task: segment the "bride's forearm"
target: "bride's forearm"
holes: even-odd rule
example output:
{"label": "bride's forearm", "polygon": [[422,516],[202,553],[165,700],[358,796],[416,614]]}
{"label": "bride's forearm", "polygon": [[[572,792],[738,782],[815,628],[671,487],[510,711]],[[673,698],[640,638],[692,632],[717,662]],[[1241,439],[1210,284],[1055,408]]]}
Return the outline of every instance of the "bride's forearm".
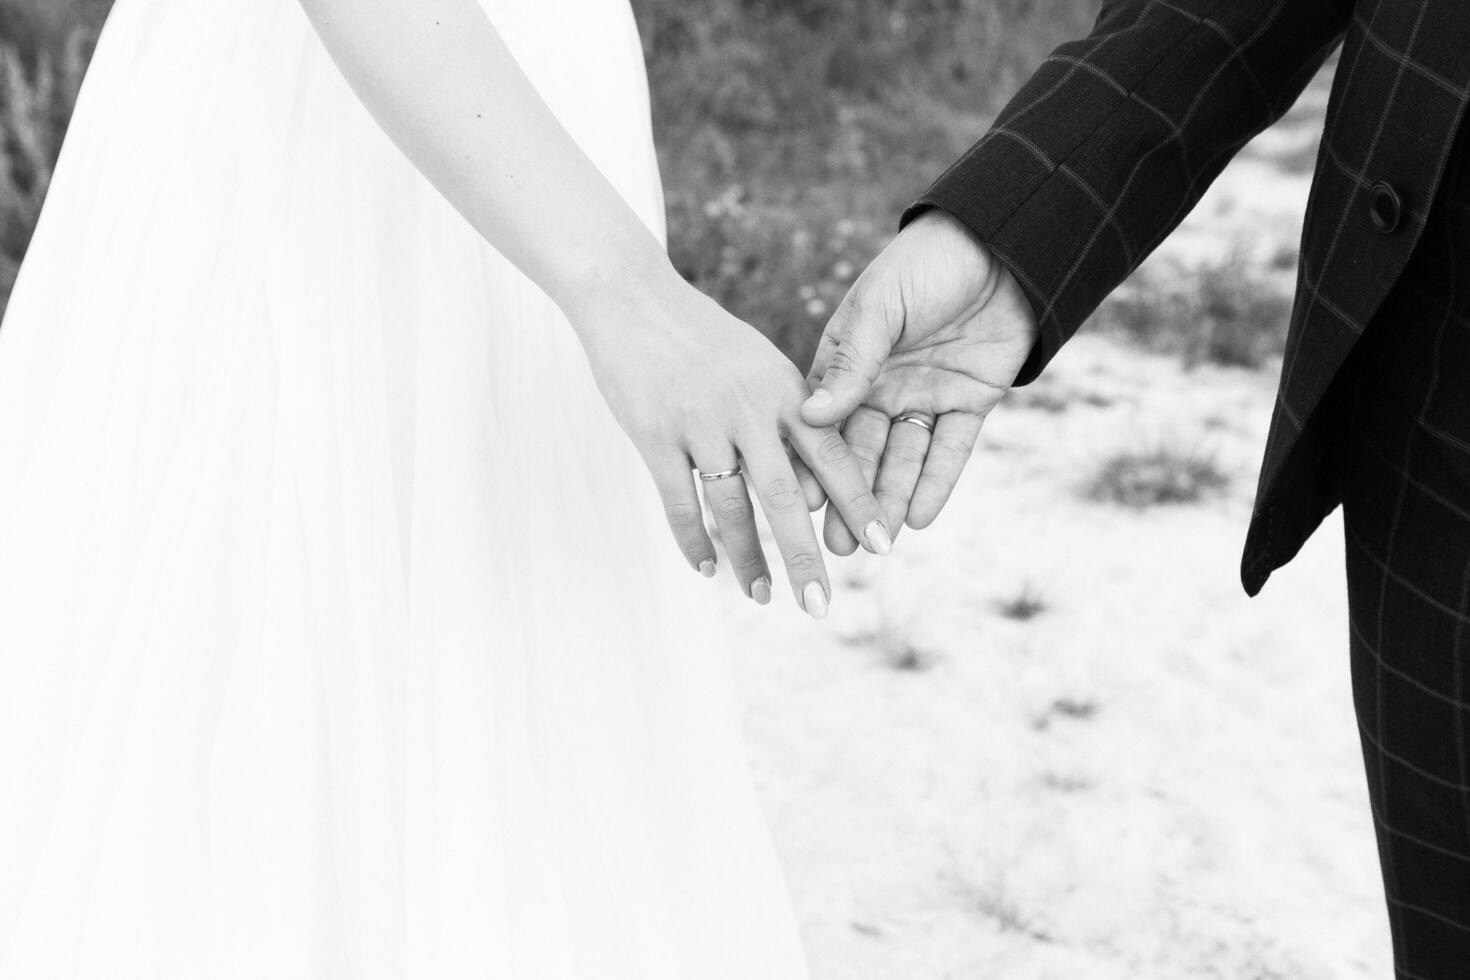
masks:
{"label": "bride's forearm", "polygon": [[747,490],[759,500],[784,558],[796,598],[814,617],[825,615],[831,592],[804,494],[786,447],[798,453],[838,506],[853,535],[886,554],[887,533],[867,479],[835,428],[817,429],[802,422],[798,405],[809,393],[801,374],[770,341],[680,280],[658,241],[556,120],[474,0],[300,0],[345,77],[386,132],[482,235],[553,297],[581,335],[593,378],[613,415],[642,455],[664,502],[674,536],[691,567],[711,571],[717,561],[690,466],[715,474],[738,466],[742,480],[730,482],[722,533],[745,595],[768,595],[771,581]]}
{"label": "bride's forearm", "polygon": [[331,56],[378,123],[415,165],[489,242],[540,286],[569,314],[588,306],[597,295],[640,283],[643,289],[675,276],[661,245],[560,124],[520,68],[476,0],[300,0]]}

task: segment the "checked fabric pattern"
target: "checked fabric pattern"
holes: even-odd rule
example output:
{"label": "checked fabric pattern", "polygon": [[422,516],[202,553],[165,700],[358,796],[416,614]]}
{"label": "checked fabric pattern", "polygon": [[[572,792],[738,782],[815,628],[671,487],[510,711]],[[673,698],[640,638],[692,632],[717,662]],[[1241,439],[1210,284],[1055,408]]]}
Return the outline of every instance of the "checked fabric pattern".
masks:
{"label": "checked fabric pattern", "polygon": [[1340,398],[1327,398],[1335,377],[1403,271],[1423,231],[1470,93],[1470,1],[1441,0],[1106,0],[1091,36],[1058,47],[1003,111],[993,128],[905,213],[905,222],[928,207],[940,207],[965,223],[1013,273],[1038,314],[1042,337],[1017,381],[1030,382],[1102,301],[1180,222],[1237,150],[1286,111],[1333,49],[1343,44],[1304,228],[1297,293],[1279,390],[1242,565],[1242,584],[1254,595],[1340,501]]}
{"label": "checked fabric pattern", "polygon": [[1341,394],[1342,476],[1353,690],[1400,980],[1437,980],[1470,976],[1470,134],[1460,137],[1417,249],[1345,365],[1337,386]]}

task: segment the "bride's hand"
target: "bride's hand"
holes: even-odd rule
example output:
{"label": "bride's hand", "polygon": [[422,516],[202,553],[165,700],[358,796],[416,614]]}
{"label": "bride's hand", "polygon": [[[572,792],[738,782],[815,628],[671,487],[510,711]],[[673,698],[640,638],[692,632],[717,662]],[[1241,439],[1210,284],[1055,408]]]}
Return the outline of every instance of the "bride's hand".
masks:
{"label": "bride's hand", "polygon": [[629,289],[615,285],[589,291],[590,298],[568,312],[584,343],[601,392],[652,473],[678,545],[693,568],[713,576],[717,554],[707,532],[691,468],[711,475],[741,468],[741,475],[702,483],[743,592],[763,604],[769,600],[771,583],[747,487],[754,490],[772,529],[798,603],[815,618],[825,616],[832,593],[810,515],[809,502],[782,439],[810,469],[857,539],[879,555],[889,552],[890,535],[859,464],[836,427],[813,427],[803,422],[798,410],[810,391],[799,371],[769,340],[673,275],[635,276]]}

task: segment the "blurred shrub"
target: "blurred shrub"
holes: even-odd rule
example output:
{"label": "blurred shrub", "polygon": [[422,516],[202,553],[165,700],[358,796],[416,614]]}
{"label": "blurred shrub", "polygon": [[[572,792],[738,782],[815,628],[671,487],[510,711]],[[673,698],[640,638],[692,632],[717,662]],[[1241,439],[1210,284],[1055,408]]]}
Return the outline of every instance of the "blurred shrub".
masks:
{"label": "blurred shrub", "polygon": [[87,63],[90,40],[83,32],[75,33],[55,51],[40,49],[28,57],[15,47],[0,44],[0,314],[4,308],[48,188],[70,112]]}
{"label": "blurred shrub", "polygon": [[4,308],[43,202],[75,99],[100,25],[110,0],[0,0],[0,315]]}
{"label": "blurred shrub", "polygon": [[0,0],[0,40],[26,50],[64,39],[80,26],[94,31],[102,22],[114,0]]}
{"label": "blurred shrub", "polygon": [[1005,618],[1023,622],[1033,619],[1048,609],[1048,604],[1038,589],[1031,582],[1023,582],[1018,593],[1008,598],[997,600],[995,606],[998,612]]}
{"label": "blurred shrub", "polygon": [[1245,249],[1236,249],[1219,262],[1196,268],[1171,267],[1167,275],[1140,273],[1102,305],[1096,317],[1101,328],[1152,351],[1179,355],[1188,367],[1201,363],[1256,368],[1283,352],[1293,299]]}
{"label": "blurred shrub", "polygon": [[667,193],[672,257],[686,278],[767,333],[804,369],[828,315],[857,273],[895,231],[900,211],[981,134],[1005,99],[1056,43],[1086,31],[1097,13],[1095,0],[634,0],[650,69],[656,134]]}
{"label": "blurred shrub", "polygon": [[[1089,28],[1100,0],[633,0],[645,43],[669,213],[672,256],[686,278],[762,329],[805,368],[827,315],[860,269],[894,232],[899,212],[981,133],[1004,100],[1053,46]],[[38,187],[43,188],[80,74],[72,57],[100,25],[112,0],[0,0],[0,48],[16,77],[0,94],[6,176],[0,180],[0,240],[10,269],[31,235]],[[9,286],[0,278],[0,302]]]}
{"label": "blurred shrub", "polygon": [[1104,461],[1083,492],[1089,499],[1134,508],[1143,508],[1166,504],[1195,503],[1211,493],[1225,488],[1230,481],[1212,457],[1167,446],[1159,446],[1148,450],[1123,452]]}

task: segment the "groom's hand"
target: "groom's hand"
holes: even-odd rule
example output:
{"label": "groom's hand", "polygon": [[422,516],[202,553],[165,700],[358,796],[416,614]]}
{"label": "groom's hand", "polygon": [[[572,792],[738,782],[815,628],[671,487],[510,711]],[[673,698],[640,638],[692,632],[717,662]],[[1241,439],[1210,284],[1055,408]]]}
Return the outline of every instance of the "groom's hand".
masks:
{"label": "groom's hand", "polygon": [[[1013,383],[1037,338],[1036,314],[1011,275],[965,227],[945,212],[932,210],[911,222],[856,281],[826,329],[808,379],[816,391],[802,407],[803,420],[818,427],[845,421],[843,433],[873,484],[893,534],[905,523],[916,529],[930,525],[946,503],[977,441],[984,419]],[[829,509],[824,533],[828,546],[837,554],[851,554],[858,544],[841,519]],[[893,419],[914,414],[932,425],[932,434],[922,425]]]}

